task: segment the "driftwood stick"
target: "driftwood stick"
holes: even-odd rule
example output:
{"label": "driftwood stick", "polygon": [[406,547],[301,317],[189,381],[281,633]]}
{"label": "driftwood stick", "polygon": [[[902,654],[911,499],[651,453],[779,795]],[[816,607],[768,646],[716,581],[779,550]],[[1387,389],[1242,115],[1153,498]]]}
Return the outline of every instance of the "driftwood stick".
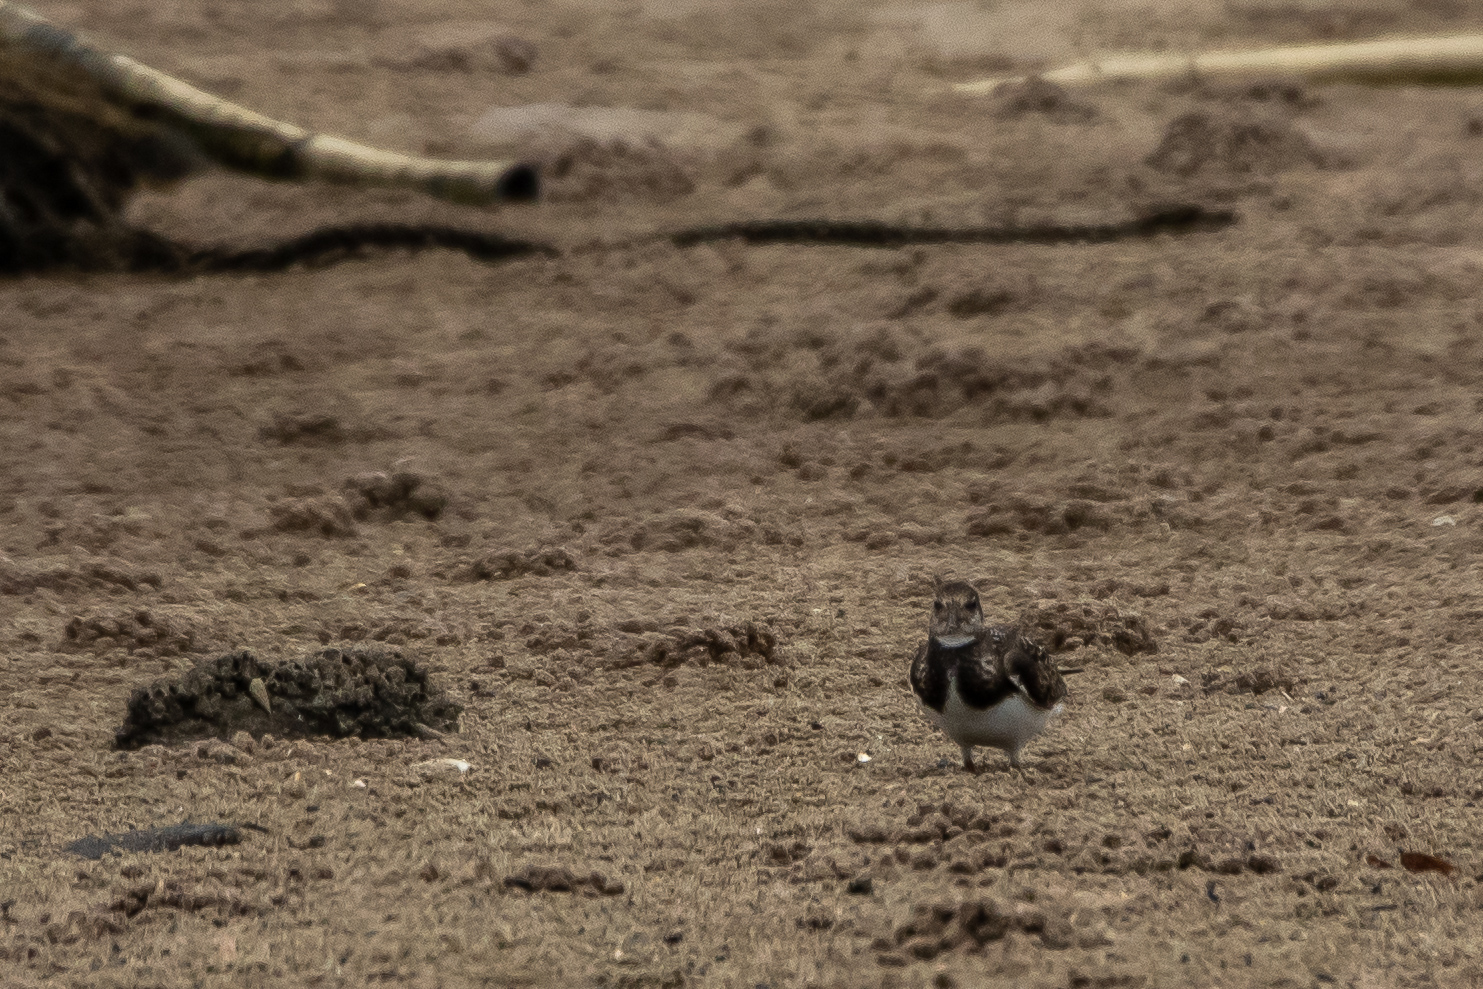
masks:
{"label": "driftwood stick", "polygon": [[[1308,45],[1184,54],[1134,54],[1110,56],[1041,73],[1043,79],[1063,85],[1080,85],[1126,80],[1160,80],[1180,77],[1281,75],[1296,76],[1315,81],[1346,81],[1373,84],[1475,84],[1483,81],[1483,34],[1433,37],[1383,39],[1364,42]],[[1000,85],[1026,78],[1006,76],[955,84],[954,91],[971,94],[991,92]]]}
{"label": "driftwood stick", "polygon": [[[74,90],[84,83],[110,104],[139,119],[185,134],[209,159],[229,168],[271,180],[320,180],[342,184],[412,188],[438,198],[472,204],[534,199],[540,183],[534,166],[516,161],[444,161],[380,150],[274,119],[219,98],[124,56],[100,48],[16,3],[0,0],[0,79],[15,77],[24,85],[27,76],[69,80]],[[25,87],[44,100],[45,83]]]}

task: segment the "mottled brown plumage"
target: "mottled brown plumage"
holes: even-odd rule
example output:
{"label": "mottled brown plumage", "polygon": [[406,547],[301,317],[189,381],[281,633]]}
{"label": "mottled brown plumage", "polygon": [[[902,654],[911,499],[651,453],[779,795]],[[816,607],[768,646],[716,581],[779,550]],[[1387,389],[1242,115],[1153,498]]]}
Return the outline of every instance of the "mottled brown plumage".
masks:
{"label": "mottled brown plumage", "polygon": [[911,687],[923,706],[925,714],[961,747],[966,770],[978,772],[971,753],[976,745],[990,746],[1006,750],[1012,767],[1020,768],[1020,753],[1026,743],[1040,733],[1060,710],[1067,693],[1065,683],[1050,654],[1011,626],[985,626],[978,593],[971,583],[958,581],[937,585],[927,641],[919,647],[910,672]]}

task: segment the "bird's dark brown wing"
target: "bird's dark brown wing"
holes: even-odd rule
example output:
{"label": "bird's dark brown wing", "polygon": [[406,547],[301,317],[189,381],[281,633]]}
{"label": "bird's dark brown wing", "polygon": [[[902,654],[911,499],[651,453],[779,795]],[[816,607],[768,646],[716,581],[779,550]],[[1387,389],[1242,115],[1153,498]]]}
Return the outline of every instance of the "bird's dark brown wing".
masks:
{"label": "bird's dark brown wing", "polygon": [[933,642],[930,638],[918,648],[910,670],[910,679],[912,690],[923,703],[934,710],[941,711],[945,703],[948,686],[947,670],[939,657],[934,656]]}
{"label": "bird's dark brown wing", "polygon": [[1065,682],[1052,657],[1039,645],[1011,627],[1001,626],[989,630],[986,637],[997,656],[999,670],[1021,688],[1029,700],[1040,707],[1048,709],[1061,702],[1068,695]]}

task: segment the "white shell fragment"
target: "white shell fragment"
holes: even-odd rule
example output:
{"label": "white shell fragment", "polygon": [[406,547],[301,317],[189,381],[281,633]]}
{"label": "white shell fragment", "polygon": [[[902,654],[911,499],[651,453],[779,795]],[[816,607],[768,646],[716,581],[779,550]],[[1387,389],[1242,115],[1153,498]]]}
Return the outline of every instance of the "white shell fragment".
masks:
{"label": "white shell fragment", "polygon": [[470,771],[472,767],[470,763],[463,760],[451,758],[440,758],[417,763],[412,768],[415,772],[424,777],[454,774],[462,775]]}
{"label": "white shell fragment", "polygon": [[858,763],[863,764],[870,762],[873,758],[867,753],[861,752],[857,754],[857,759]]}

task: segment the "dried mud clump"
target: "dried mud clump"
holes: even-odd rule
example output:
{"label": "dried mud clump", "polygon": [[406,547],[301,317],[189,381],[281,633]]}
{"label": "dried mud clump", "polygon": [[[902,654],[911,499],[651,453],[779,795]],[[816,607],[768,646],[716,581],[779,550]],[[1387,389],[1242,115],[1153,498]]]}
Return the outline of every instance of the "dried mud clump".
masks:
{"label": "dried mud clump", "polygon": [[720,628],[674,629],[667,632],[650,632],[618,644],[610,653],[606,665],[613,669],[653,664],[667,669],[683,666],[735,665],[745,670],[755,670],[771,665],[785,665],[785,660],[778,651],[777,636],[768,626],[752,622]]}
{"label": "dried mud clump", "polygon": [[685,508],[655,515],[633,525],[619,527],[604,534],[601,539],[609,555],[619,555],[629,552],[650,551],[677,552],[699,548],[712,548],[730,552],[757,535],[756,523],[734,512],[715,512]]}
{"label": "dried mud clump", "polygon": [[1085,529],[1106,531],[1112,528],[1114,520],[1113,510],[1103,505],[1080,499],[1046,502],[1023,496],[1011,496],[999,502],[990,503],[968,517],[966,527],[967,535],[982,537],[1019,534],[1062,535]]}
{"label": "dried mud clump", "polygon": [[[1047,421],[1061,417],[1104,417],[1110,414],[1108,399],[1117,382],[1116,371],[1142,355],[1137,349],[1092,344],[1068,348],[1047,357],[1025,360],[1000,359],[978,345],[947,347],[877,329],[825,341],[756,333],[728,345],[738,359],[718,363],[709,391],[710,399],[741,413],[765,414],[786,408],[805,421],[848,419],[864,413],[889,417],[941,417],[971,407],[993,421]],[[948,305],[961,319],[995,314],[1017,303],[1022,291],[995,288],[961,294]]]}
{"label": "dried mud clump", "polygon": [[1261,695],[1270,691],[1277,691],[1290,694],[1308,681],[1291,671],[1270,665],[1263,665],[1240,671],[1218,670],[1202,674],[1202,688],[1206,694],[1216,693]]}
{"label": "dried mud clump", "polygon": [[349,438],[349,432],[339,417],[329,414],[313,414],[291,415],[277,414],[271,422],[259,428],[259,438],[285,445],[296,444],[319,445],[337,445],[345,443]]}
{"label": "dried mud clump", "polygon": [[194,630],[169,617],[142,609],[125,615],[98,615],[86,617],[75,616],[66,624],[60,648],[71,651],[85,649],[100,650],[123,647],[128,653],[152,656],[173,656],[195,651],[196,637]]}
{"label": "dried mud clump", "polygon": [[308,533],[330,538],[343,538],[356,536],[358,531],[351,508],[339,495],[287,499],[270,505],[268,509],[272,530],[285,533]]}
{"label": "dried mud clump", "polygon": [[163,678],[134,691],[127,702],[125,722],[115,735],[119,748],[210,738],[229,738],[241,730],[258,738],[268,732],[280,737],[398,737],[423,735],[427,729],[456,730],[461,708],[431,683],[428,672],[415,660],[391,649],[328,649],[280,664],[261,660],[246,650],[203,661],[179,678]]}
{"label": "dried mud clump", "polygon": [[1020,618],[1019,624],[1027,634],[1053,652],[1067,651],[1088,646],[1109,646],[1128,656],[1158,652],[1158,644],[1141,615],[1120,612],[1117,608],[1103,604],[1057,603],[1049,606],[1029,608]]}
{"label": "dried mud clump", "polygon": [[360,474],[346,480],[343,486],[344,497],[354,518],[361,521],[369,520],[386,521],[411,516],[418,516],[430,520],[438,519],[447,508],[450,498],[448,492],[440,485],[414,472],[404,471],[392,472],[373,471]]}
{"label": "dried mud clump", "polygon": [[348,478],[337,493],[308,495],[283,499],[268,506],[271,529],[278,532],[315,534],[329,538],[348,538],[358,534],[357,522],[389,522],[407,518],[439,519],[448,507],[450,496],[442,486],[415,473],[370,471]]}
{"label": "dried mud clump", "polygon": [[484,25],[455,22],[415,32],[401,50],[378,59],[379,63],[402,71],[423,70],[432,72],[522,75],[532,70],[538,57],[538,49],[529,41]]}
{"label": "dried mud clump", "polygon": [[1288,120],[1277,118],[1260,118],[1240,113],[1190,112],[1171,121],[1158,146],[1146,159],[1146,164],[1158,171],[1184,176],[1211,173],[1231,175],[1265,175],[1303,167],[1323,168],[1332,164],[1305,133]]}
{"label": "dried mud clump", "polygon": [[24,595],[40,589],[62,592],[106,589],[116,592],[137,591],[144,587],[159,588],[163,582],[158,574],[138,570],[120,561],[97,559],[49,564],[19,565],[5,557],[0,557],[0,595]]}
{"label": "dried mud clump", "polygon": [[524,576],[544,577],[577,570],[576,561],[566,549],[559,547],[537,547],[519,551],[497,551],[480,558],[462,563],[455,569],[454,578],[465,582],[510,580]]}
{"label": "dried mud clump", "polygon": [[894,959],[888,956],[878,959],[887,965],[896,960],[931,960],[946,952],[980,953],[986,945],[1002,940],[1013,931],[1038,937],[1044,947],[1054,950],[1070,948],[1076,943],[1075,930],[1065,917],[1053,916],[1038,908],[1007,908],[995,900],[987,898],[954,904],[918,905],[913,907],[911,919],[897,928],[889,938],[878,939],[873,946],[879,951],[896,954]]}
{"label": "dried mud clump", "polygon": [[581,877],[565,867],[528,865],[518,872],[505,877],[503,883],[508,888],[524,890],[528,892],[573,892],[588,896],[607,896],[620,895],[626,891],[622,881],[613,880],[596,871]]}
{"label": "dried mud clump", "polygon": [[1217,639],[1232,643],[1238,643],[1252,636],[1252,631],[1245,622],[1228,615],[1224,615],[1213,609],[1207,609],[1196,616],[1185,621],[1186,630],[1184,636],[1184,641],[1198,644]]}
{"label": "dried mud clump", "polygon": [[262,915],[268,908],[268,904],[249,899],[240,889],[228,885],[215,877],[200,881],[165,880],[151,883],[142,883],[127,890],[108,907],[110,911],[132,919],[149,910],[164,909],[185,912],[211,912],[220,917]]}
{"label": "dried mud clump", "polygon": [[1245,873],[1265,875],[1282,871],[1282,865],[1274,855],[1247,853],[1217,857],[1193,845],[1177,848],[1164,844],[1174,833],[1164,828],[1141,834],[1127,830],[1098,828],[1090,833],[1064,819],[1057,824],[1034,823],[1017,812],[995,811],[981,805],[948,803],[922,803],[904,821],[896,822],[868,812],[844,823],[844,833],[854,843],[879,849],[870,855],[907,864],[915,872],[941,871],[954,876],[977,876],[987,871],[1014,868],[1048,868],[1075,874],[1144,875],[1194,870],[1230,875]]}
{"label": "dried mud clump", "polygon": [[690,194],[695,188],[694,181],[675,153],[656,140],[634,143],[621,140],[601,141],[583,137],[539,155],[543,160],[542,175],[546,198],[552,201],[580,202],[594,200],[631,199],[670,200]]}
{"label": "dried mud clump", "polygon": [[992,94],[994,116],[1001,120],[1017,120],[1032,116],[1040,116],[1062,123],[1081,123],[1095,119],[1098,114],[1095,108],[1072,97],[1065,88],[1040,76],[1032,76],[1027,79],[1004,83],[997,87]]}
{"label": "dried mud clump", "polygon": [[257,433],[260,439],[282,445],[330,446],[365,443],[391,438],[395,435],[387,428],[365,423],[348,423],[339,416],[328,413],[311,412],[298,414],[275,414],[270,422],[260,427]]}

